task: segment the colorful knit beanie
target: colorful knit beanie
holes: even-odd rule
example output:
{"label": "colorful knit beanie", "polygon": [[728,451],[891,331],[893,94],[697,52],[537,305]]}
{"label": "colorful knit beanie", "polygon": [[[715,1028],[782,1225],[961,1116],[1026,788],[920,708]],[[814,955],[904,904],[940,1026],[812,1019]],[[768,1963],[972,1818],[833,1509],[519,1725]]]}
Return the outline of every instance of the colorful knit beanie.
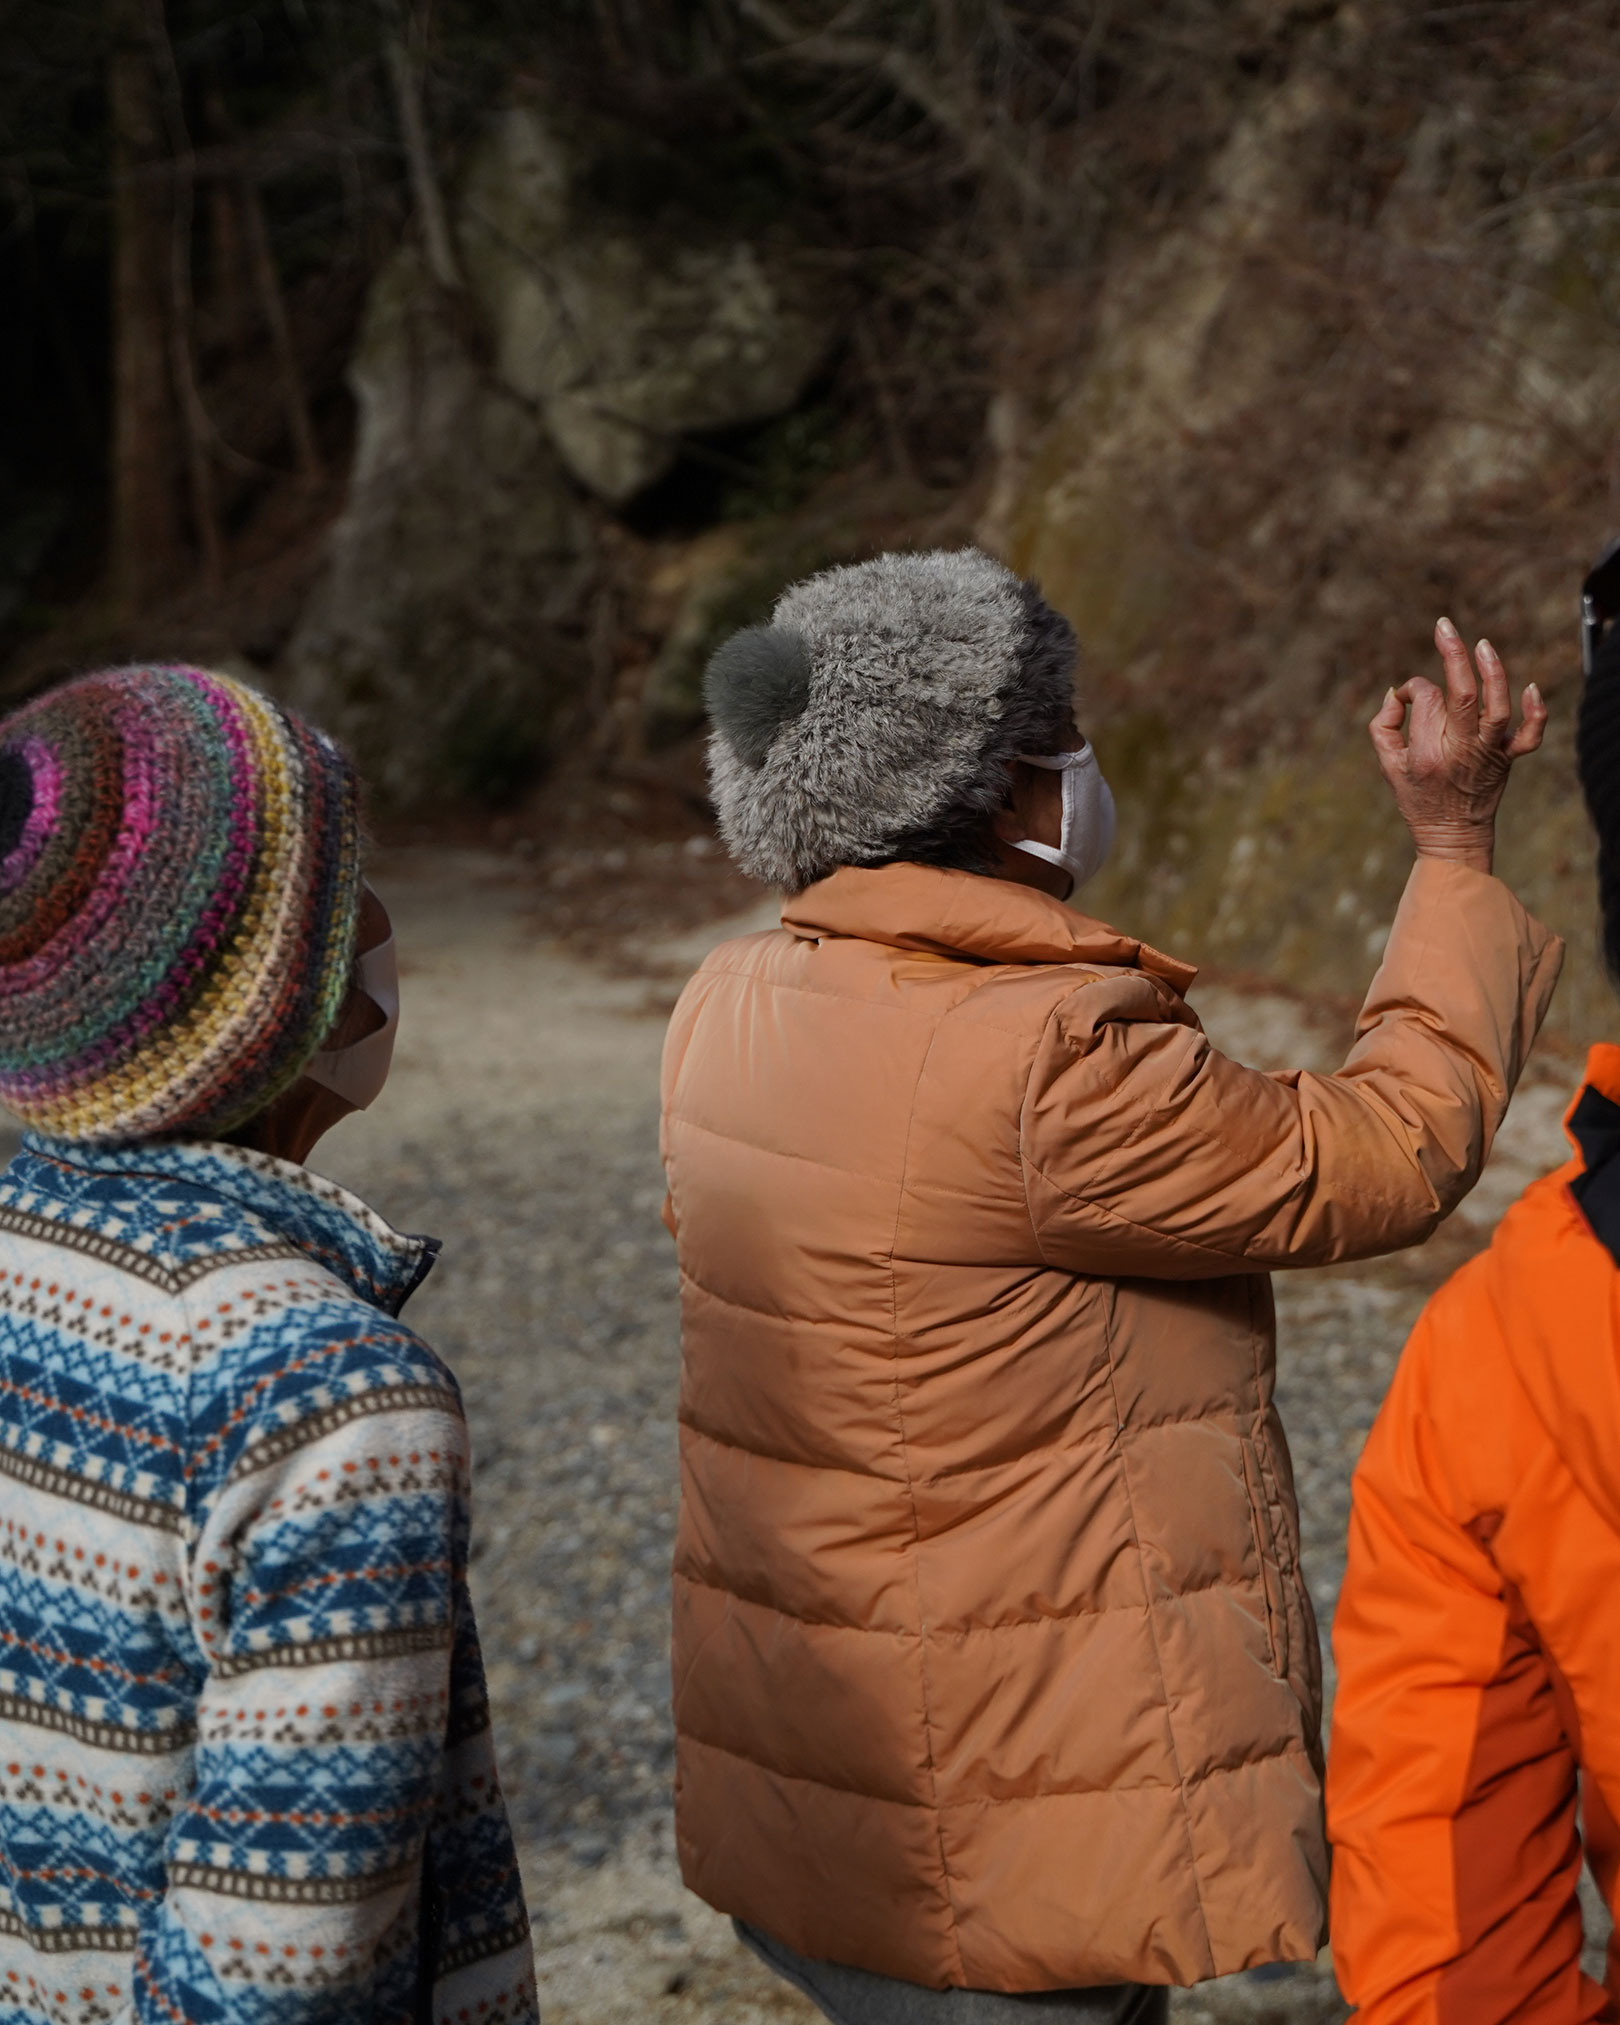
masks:
{"label": "colorful knit beanie", "polygon": [[0,1101],[35,1131],[81,1141],[169,1135],[218,1136],[247,1121],[293,1082],[335,1022],[349,987],[361,894],[358,782],[346,758],[323,734],[235,680],[191,667],[139,666],[92,674],[46,694],[0,723]]}

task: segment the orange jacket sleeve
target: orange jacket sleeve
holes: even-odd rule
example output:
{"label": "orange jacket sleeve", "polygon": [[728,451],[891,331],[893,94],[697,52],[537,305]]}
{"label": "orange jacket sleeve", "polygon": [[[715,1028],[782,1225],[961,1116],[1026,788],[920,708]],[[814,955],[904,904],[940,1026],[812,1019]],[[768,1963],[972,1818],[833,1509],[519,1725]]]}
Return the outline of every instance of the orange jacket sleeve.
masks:
{"label": "orange jacket sleeve", "polygon": [[1504,1578],[1490,1549],[1502,1512],[1482,1508],[1480,1482],[1509,1490],[1524,1468],[1520,1437],[1535,1419],[1516,1382],[1484,1289],[1488,1258],[1466,1267],[1430,1305],[1413,1335],[1355,1476],[1348,1568],[1334,1623],[1338,1684],[1329,1754],[1328,1807],[1333,1848],[1332,1937],[1338,1979],[1363,2025],[1472,2025],[1526,2019],[1564,2025],[1611,2016],[1602,1989],[1582,1975],[1576,1757],[1561,1710],[1556,1674],[1515,1586]]}
{"label": "orange jacket sleeve", "polygon": [[1497,879],[1444,862],[1417,861],[1346,1062],[1337,1075],[1263,1074],[1223,1057],[1153,978],[1133,972],[1084,985],[1058,1007],[1033,1064],[1024,1111],[1022,1143],[1031,1211],[1046,1263],[1088,1273],[1199,1277],[1369,1256],[1420,1242],[1476,1180],[1556,982],[1563,947]]}

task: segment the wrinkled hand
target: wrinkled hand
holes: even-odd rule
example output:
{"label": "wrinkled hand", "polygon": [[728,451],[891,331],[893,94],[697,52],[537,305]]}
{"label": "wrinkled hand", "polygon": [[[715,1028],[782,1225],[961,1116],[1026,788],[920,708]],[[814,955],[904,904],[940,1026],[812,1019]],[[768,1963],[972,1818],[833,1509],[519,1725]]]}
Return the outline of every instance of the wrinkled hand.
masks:
{"label": "wrinkled hand", "polygon": [[1456,628],[1445,617],[1436,625],[1435,640],[1445,671],[1446,691],[1419,677],[1389,691],[1369,730],[1382,770],[1420,856],[1443,858],[1490,872],[1493,858],[1495,819],[1512,763],[1540,746],[1548,712],[1534,683],[1522,693],[1523,720],[1515,730],[1505,668],[1492,645],[1481,639],[1476,650],[1478,676]]}

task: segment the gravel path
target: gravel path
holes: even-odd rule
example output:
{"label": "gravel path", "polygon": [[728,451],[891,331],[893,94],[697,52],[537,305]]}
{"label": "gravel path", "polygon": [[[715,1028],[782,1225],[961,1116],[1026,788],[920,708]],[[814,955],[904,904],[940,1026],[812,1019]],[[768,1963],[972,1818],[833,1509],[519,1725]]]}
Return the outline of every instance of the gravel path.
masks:
{"label": "gravel path", "polygon": [[[443,1237],[445,1258],[410,1314],[457,1370],[466,1394],[477,1465],[474,1589],[488,1658],[504,1779],[523,1851],[548,2025],[735,2025],[819,2016],[737,1948],[726,1925],[682,1890],[673,1865],[668,1809],[667,1579],[675,1496],[674,1405],[678,1360],[673,1249],[658,1220],[657,1069],[663,1015],[681,978],[722,929],[673,940],[641,968],[589,964],[539,939],[526,915],[526,886],[493,856],[420,850],[385,859],[375,876],[397,919],[406,1002],[395,1079],[377,1111],[335,1132],[317,1158],[397,1223]],[[1523,1090],[1474,1206],[1419,1256],[1367,1271],[1302,1274],[1279,1282],[1281,1400],[1300,1480],[1307,1575],[1325,1625],[1339,1584],[1349,1475],[1407,1330],[1428,1289],[1468,1251],[1527,1178],[1561,1156],[1557,1120],[1574,1070],[1556,1062]],[[1260,1066],[1332,1066],[1344,1041],[1335,1023],[1282,996],[1205,987],[1194,998],[1219,1043]],[[1265,1972],[1176,1996],[1176,2021],[1334,2021],[1345,2016],[1325,1960],[1317,1971]]]}

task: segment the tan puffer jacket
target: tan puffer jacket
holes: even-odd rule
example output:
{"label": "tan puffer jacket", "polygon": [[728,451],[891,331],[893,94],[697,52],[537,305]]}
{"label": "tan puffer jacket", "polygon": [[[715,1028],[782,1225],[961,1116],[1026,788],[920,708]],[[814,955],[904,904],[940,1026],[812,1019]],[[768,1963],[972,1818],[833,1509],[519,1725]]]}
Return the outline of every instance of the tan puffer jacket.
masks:
{"label": "tan puffer jacket", "polygon": [[1266,1269],[1364,1256],[1420,1241],[1475,1179],[1555,981],[1562,948],[1494,878],[1423,861],[1414,870],[1348,1062],[1335,1077],[1250,1072],[1213,1051],[1182,996],[1193,971],[1021,885],[913,866],[842,870],[786,904],[783,928],[719,947],[682,994],[666,1045],[664,1146],[681,1267],[684,1340],[674,1653],[679,1848],[691,1888],[800,1951],[929,1985],[1028,1990],[1115,1982],[1183,1983],[1316,1952],[1324,1930],[1317,1636],[1301,1578],[1289,1456],[1272,1403],[1275,1326]]}

